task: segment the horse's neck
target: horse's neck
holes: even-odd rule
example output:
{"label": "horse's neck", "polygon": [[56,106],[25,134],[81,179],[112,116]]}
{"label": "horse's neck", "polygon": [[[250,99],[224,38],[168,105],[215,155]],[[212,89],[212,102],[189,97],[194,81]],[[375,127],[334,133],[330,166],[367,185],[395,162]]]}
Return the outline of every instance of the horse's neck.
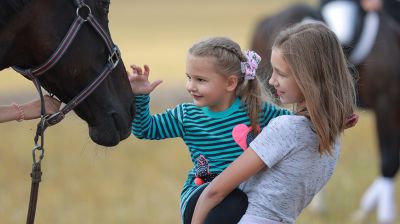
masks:
{"label": "horse's neck", "polygon": [[15,35],[12,33],[6,30],[1,30],[0,33],[0,70],[2,70],[13,65],[14,65],[15,61],[12,53],[12,48],[15,44],[14,43]]}
{"label": "horse's neck", "polygon": [[28,5],[32,0],[1,0],[0,3],[0,70],[11,66],[15,64],[12,51],[13,51],[12,47],[15,47],[16,43],[14,42],[16,38],[16,33],[19,33],[19,30],[26,26],[28,22],[28,18],[25,14],[30,10],[23,10],[24,8],[29,7]]}
{"label": "horse's neck", "polygon": [[8,64],[7,60],[8,61],[7,57],[10,46],[10,44],[7,40],[4,41],[0,33],[0,70],[2,70],[10,66]]}

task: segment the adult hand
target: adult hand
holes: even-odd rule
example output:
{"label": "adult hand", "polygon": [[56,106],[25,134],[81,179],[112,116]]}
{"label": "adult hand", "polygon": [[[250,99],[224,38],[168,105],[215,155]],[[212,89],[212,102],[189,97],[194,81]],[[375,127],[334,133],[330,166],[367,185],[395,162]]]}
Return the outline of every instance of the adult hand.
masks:
{"label": "adult hand", "polygon": [[150,94],[158,85],[162,83],[162,80],[157,80],[151,83],[150,83],[148,78],[149,78],[150,69],[149,69],[148,65],[144,65],[144,72],[141,67],[135,65],[131,65],[132,72],[130,75],[128,71],[128,76],[132,90],[133,93],[137,95]]}

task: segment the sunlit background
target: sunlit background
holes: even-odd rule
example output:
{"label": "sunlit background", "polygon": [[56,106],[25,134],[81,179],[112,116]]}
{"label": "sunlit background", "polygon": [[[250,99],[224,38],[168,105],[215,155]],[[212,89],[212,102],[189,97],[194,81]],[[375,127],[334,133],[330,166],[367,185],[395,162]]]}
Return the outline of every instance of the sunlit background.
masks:
{"label": "sunlit background", "polygon": [[[45,157],[42,163],[43,177],[40,188],[36,219],[36,223],[94,223],[98,224],[113,223],[180,223],[179,195],[188,170],[192,167],[185,145],[180,139],[157,141],[144,141],[131,137],[115,147],[107,148],[95,145],[89,138],[86,124],[73,114],[69,114],[64,121],[46,131],[45,146]],[[220,35],[229,37],[240,43],[243,49],[247,49],[257,21],[265,16],[273,14],[298,1],[224,0],[215,1],[153,0],[142,1],[124,0],[112,0],[110,12],[110,27],[113,39],[120,47],[125,65],[134,64],[142,65],[147,63],[151,68],[151,79],[161,79],[165,81],[152,94],[152,112],[161,112],[179,103],[191,100],[184,89],[185,79],[185,58],[187,49],[195,42],[205,37]],[[378,174],[378,156],[374,119],[374,115],[367,111],[358,111],[361,119],[356,127],[346,131],[343,140],[342,155],[333,177],[327,186],[326,204],[327,210],[323,215],[315,215],[306,209],[300,217],[297,223],[350,223],[350,217],[356,208],[363,193]],[[37,121],[26,121],[22,123],[13,122],[0,124],[0,223],[9,224],[25,222],[29,198],[33,139]],[[5,104],[13,102],[23,103],[37,97],[33,84],[10,70],[0,71],[0,103]],[[304,2],[311,5],[316,5],[317,1],[312,0]],[[370,218],[370,223],[375,223],[375,218],[373,214]]]}

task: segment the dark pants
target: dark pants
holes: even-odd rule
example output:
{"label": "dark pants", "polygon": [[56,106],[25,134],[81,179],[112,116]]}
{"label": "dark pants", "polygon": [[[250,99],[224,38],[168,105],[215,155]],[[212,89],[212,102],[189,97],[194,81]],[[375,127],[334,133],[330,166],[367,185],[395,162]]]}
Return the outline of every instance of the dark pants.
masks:
{"label": "dark pants", "polygon": [[[242,191],[238,189],[234,189],[220,204],[218,204],[215,208],[211,210],[206,219],[205,224],[237,224],[246,211],[248,204],[247,195]],[[202,192],[206,188],[203,188],[194,194],[190,199],[186,207],[183,217],[184,224],[190,224],[197,201]]]}

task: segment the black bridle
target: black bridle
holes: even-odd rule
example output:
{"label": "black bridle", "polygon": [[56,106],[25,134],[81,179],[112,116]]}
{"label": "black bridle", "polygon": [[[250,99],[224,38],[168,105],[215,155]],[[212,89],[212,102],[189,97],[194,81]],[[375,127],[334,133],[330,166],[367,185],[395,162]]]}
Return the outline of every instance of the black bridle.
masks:
{"label": "black bridle", "polygon": [[[39,94],[41,102],[41,119],[37,127],[36,134],[34,138],[34,148],[32,152],[33,160],[32,172],[31,174],[32,180],[30,198],[27,219],[28,224],[34,224],[36,208],[39,185],[42,173],[41,170],[41,161],[44,156],[44,132],[47,127],[57,124],[64,118],[66,114],[72,110],[81,102],[93,92],[111,72],[118,64],[120,60],[120,52],[117,46],[112,41],[108,33],[101,26],[93,15],[89,6],[82,0],[73,0],[76,7],[76,17],[65,36],[55,51],[45,63],[37,67],[25,69],[14,65],[12,68],[29,79],[32,80]],[[108,60],[103,69],[97,77],[83,90],[69,102],[58,112],[49,116],[45,110],[45,106],[44,97],[38,77],[45,73],[55,65],[61,58],[72,43],[83,24],[88,22],[102,39],[106,45],[109,52]]]}

